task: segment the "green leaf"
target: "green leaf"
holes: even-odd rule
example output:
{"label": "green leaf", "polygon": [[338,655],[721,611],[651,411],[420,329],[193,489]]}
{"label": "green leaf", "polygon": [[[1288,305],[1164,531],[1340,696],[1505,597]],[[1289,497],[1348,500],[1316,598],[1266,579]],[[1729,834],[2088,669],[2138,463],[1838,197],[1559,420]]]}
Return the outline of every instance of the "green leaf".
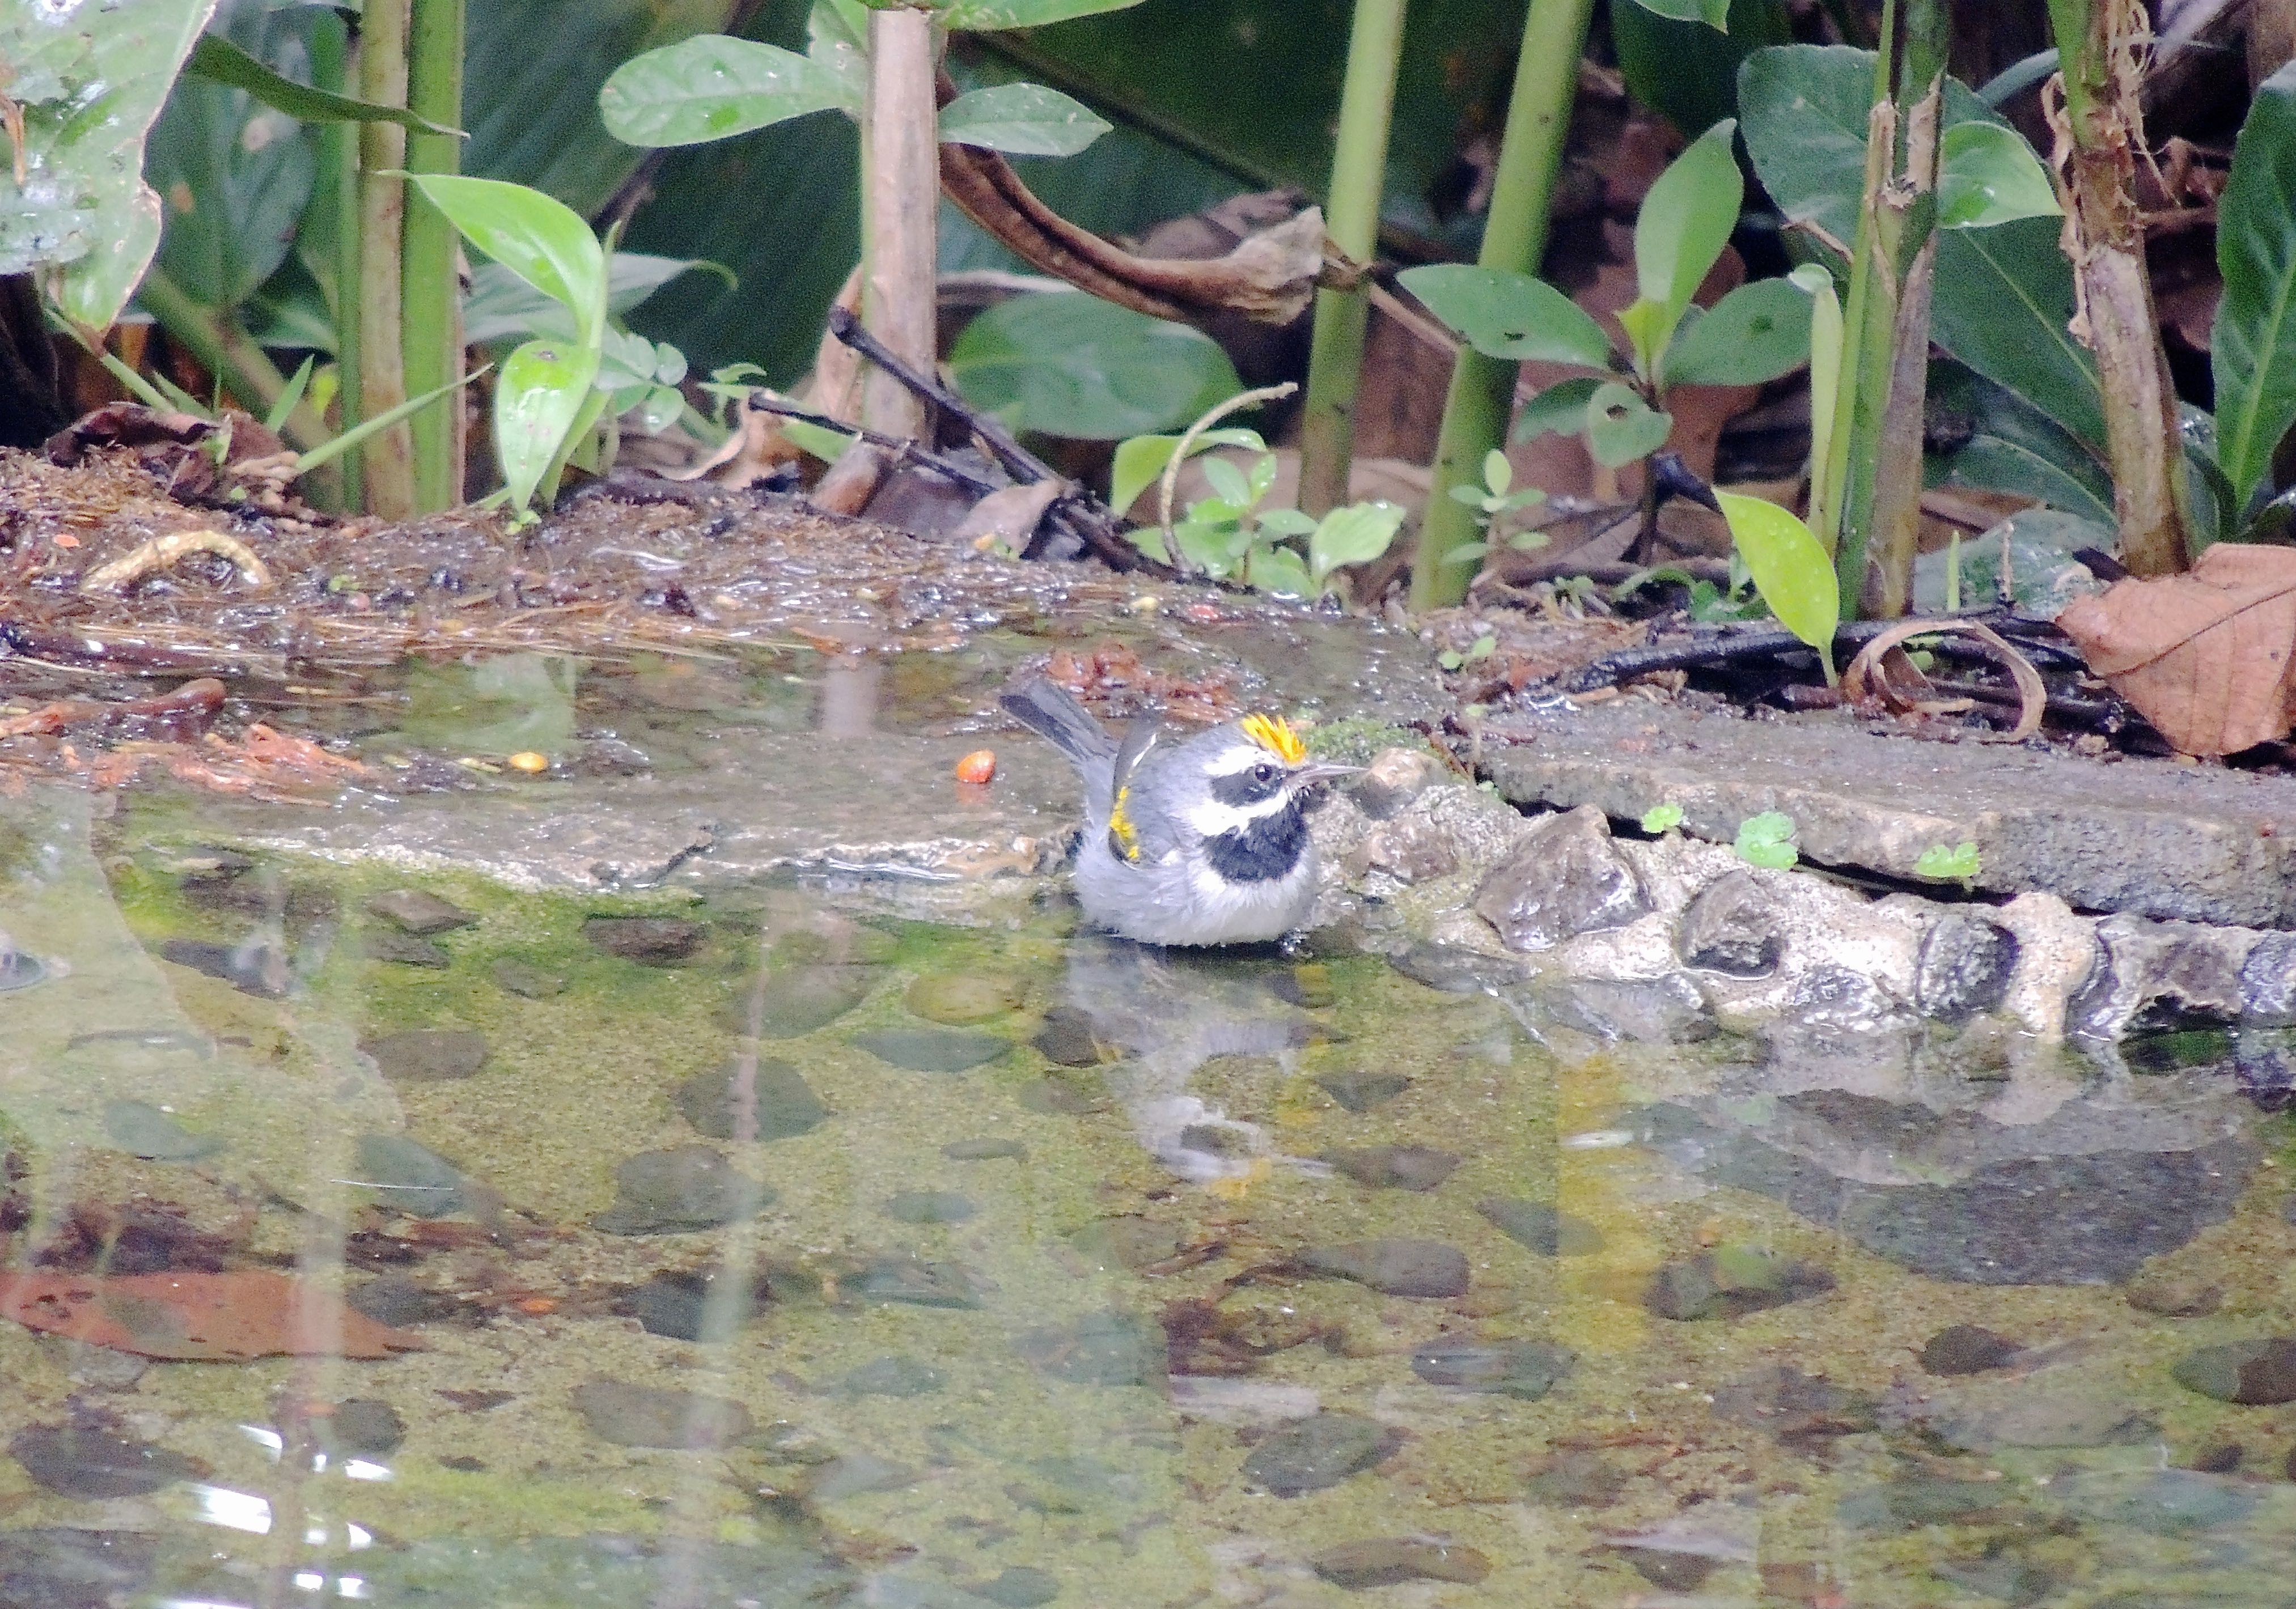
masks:
{"label": "green leaf", "polygon": [[408,176],[413,184],[451,221],[470,242],[537,290],[565,306],[576,321],[577,340],[594,347],[601,340],[607,291],[604,254],[586,223],[569,208],[537,191],[500,181],[457,176],[419,174]]}
{"label": "green leaf", "polygon": [[608,130],[619,140],[641,147],[676,146],[721,139],[828,109],[857,116],[861,107],[852,86],[838,70],[783,47],[711,33],[647,52],[618,68],[599,92],[598,105]]}
{"label": "green leaf", "polygon": [[1726,32],[1730,0],[1634,0],[1634,4],[1658,17],[1682,21],[1700,21],[1718,31]]}
{"label": "green leaf", "polygon": [[1764,812],[1742,821],[1733,847],[1735,854],[1748,863],[1770,870],[1789,870],[1800,858],[1794,840],[1797,829],[1792,818],[1782,812]]}
{"label": "green leaf", "polygon": [[283,115],[258,107],[244,92],[202,81],[180,83],[151,133],[144,174],[165,200],[165,224],[158,263],[187,296],[204,307],[225,312],[238,307],[280,268],[315,187],[318,160],[313,138]]}
{"label": "green leaf", "polygon": [[[1143,493],[1160,479],[1180,440],[1177,435],[1147,435],[1130,437],[1119,444],[1112,461],[1110,506],[1120,514],[1130,509]],[[1243,429],[1217,429],[1201,433],[1190,445],[1190,457],[1212,447],[1233,446],[1264,452],[1265,443],[1257,432]]]}
{"label": "green leaf", "polygon": [[785,418],[780,422],[783,435],[802,451],[825,462],[833,462],[858,437],[803,421]]}
{"label": "green leaf", "polygon": [[2270,475],[2272,456],[2296,418],[2296,63],[2272,75],[2259,86],[2235,146],[2230,178],[2218,204],[2218,257],[2224,286],[2212,339],[2219,463],[2243,510]]}
{"label": "green leaf", "polygon": [[1947,229],[1985,228],[2021,218],[2061,216],[2062,209],[2052,184],[2036,153],[2017,131],[1995,124],[1970,120],[1949,127],[1941,136],[1937,227]]}
{"label": "green leaf", "polygon": [[1589,400],[1584,418],[1587,446],[1597,462],[1611,468],[1621,467],[1660,449],[1673,428],[1671,414],[1652,410],[1636,391],[1621,382],[1603,383]]}
{"label": "green leaf", "polygon": [[1684,809],[1678,803],[1668,802],[1652,807],[1642,815],[1638,823],[1642,830],[1653,835],[1661,833],[1678,828],[1685,818]]}
{"label": "green leaf", "polygon": [[1558,290],[1529,275],[1463,265],[1431,265],[1403,271],[1398,281],[1445,324],[1480,352],[1495,358],[1547,361],[1607,370],[1614,355],[1611,342],[1597,322]]}
{"label": "green leaf", "polygon": [[1312,597],[1318,588],[1310,576],[1307,564],[1297,552],[1288,547],[1265,546],[1253,549],[1245,558],[1242,577],[1257,588],[1277,595],[1296,598]]}
{"label": "green leaf", "polygon": [[1084,151],[1113,127],[1071,97],[1040,84],[1015,83],[973,90],[956,98],[939,111],[939,132],[940,141],[1023,155],[1068,157]]}
{"label": "green leaf", "polygon": [[1593,376],[1570,379],[1545,389],[1522,404],[1517,415],[1512,436],[1513,441],[1524,442],[1550,432],[1569,436],[1580,433],[1586,427],[1587,404],[1604,381]]}
{"label": "green leaf", "polygon": [[1084,293],[1054,291],[1022,295],[987,309],[968,324],[950,353],[949,366],[960,390],[978,406],[1011,413],[1021,429],[1073,438],[1119,439],[1185,423],[1243,388],[1219,346],[1193,329],[1145,316]]}
{"label": "green leaf", "polygon": [[1956,845],[1933,845],[1924,849],[1916,861],[1914,870],[1916,877],[1935,880],[1972,881],[1980,874],[1981,865],[1978,846],[1973,841],[1964,841]]}
{"label": "green leaf", "polygon": [[1321,591],[1332,571],[1345,566],[1369,562],[1385,554],[1400,528],[1407,512],[1399,505],[1383,501],[1361,502],[1331,511],[1317,524],[1308,540],[1309,569],[1316,591]]}
{"label": "green leaf", "polygon": [[1483,478],[1486,487],[1496,496],[1505,496],[1512,485],[1513,466],[1503,451],[1494,447],[1486,453],[1483,462]]}
{"label": "green leaf", "polygon": [[1734,0],[1727,9],[1726,33],[1699,20],[1681,20],[1658,15],[1638,4],[1611,5],[1610,26],[1615,57],[1631,99],[1664,117],[1685,136],[1694,136],[1721,119],[1737,115],[1738,66],[1753,49],[1792,41],[1794,28],[1784,0]]}
{"label": "green leaf", "polygon": [[432,134],[462,137],[463,131],[431,121],[405,109],[368,102],[316,88],[278,73],[236,44],[216,33],[204,33],[194,45],[184,68],[185,74],[246,92],[263,103],[306,123],[387,122]]}
{"label": "green leaf", "polygon": [[264,427],[275,434],[282,430],[307,392],[316,364],[316,355],[308,355],[295,374],[266,412],[263,420]]}
{"label": "green leaf", "polygon": [[2101,453],[2014,393],[1950,363],[1932,363],[1930,392],[1939,409],[1960,413],[1971,427],[1967,440],[1954,451],[1931,457],[1927,476],[1930,483],[2027,495],[2110,528],[2117,526],[2110,470]]}
{"label": "green leaf", "polygon": [[[574,336],[574,322],[564,305],[539,291],[498,263],[480,263],[473,267],[463,310],[466,340],[476,347],[539,335]],[[619,315],[642,304],[658,289],[691,269],[709,269],[729,281],[733,277],[718,265],[702,261],[618,251],[609,259],[607,312]]]}
{"label": "green leaf", "polygon": [[512,508],[524,511],[548,468],[559,455],[585,406],[599,370],[599,355],[595,347],[537,339],[521,346],[504,363],[495,392],[494,445]]}
{"label": "green leaf", "polygon": [[[1229,540],[1236,532],[1232,521],[1190,519],[1176,523],[1173,533],[1184,559],[1193,568],[1218,580],[1228,576],[1234,566],[1234,559],[1229,550]],[[1152,554],[1161,557],[1160,545],[1142,544]],[[1158,534],[1151,530],[1143,534],[1152,540]]]}
{"label": "green leaf", "polygon": [[1735,122],[1726,118],[1700,136],[1660,176],[1647,193],[1635,227],[1635,251],[1639,296],[1664,310],[1646,345],[1652,353],[1662,351],[1692,298],[1727,245],[1743,199],[1743,182],[1734,151]]}
{"label": "green leaf", "polygon": [[1717,496],[1736,546],[1763,600],[1784,625],[1830,661],[1832,641],[1839,622],[1840,594],[1831,557],[1805,524],[1789,510],[1764,500],[1718,491]]}
{"label": "green leaf", "polygon": [[1263,534],[1277,539],[1287,539],[1309,535],[1317,528],[1317,521],[1312,517],[1298,510],[1281,507],[1261,512],[1257,518],[1259,528]]}
{"label": "green leaf", "polygon": [[1070,19],[1129,8],[1140,0],[950,0],[939,14],[942,23],[951,30],[980,31],[1040,27]]}
{"label": "green leaf", "polygon": [[1760,384],[1786,374],[1810,357],[1811,298],[1789,279],[1770,279],[1738,287],[1684,329],[1667,353],[1662,368],[1664,384]]}
{"label": "green leaf", "polygon": [[1207,458],[1201,467],[1207,483],[1217,495],[1230,505],[1239,509],[1250,508],[1255,502],[1242,471],[1231,461],[1220,458]]}
{"label": "green leaf", "polygon": [[866,97],[867,12],[857,0],[815,0],[807,20],[807,58],[835,74],[852,98]]}
{"label": "green leaf", "polygon": [[1822,263],[1798,265],[1788,281],[1812,298],[1809,317],[1811,436],[1809,505],[1821,527],[1812,533],[1830,552],[1838,542],[1839,486],[1834,484],[1836,467],[1833,450],[1845,336],[1843,313],[1832,272]]}
{"label": "green leaf", "polygon": [[101,331],[116,319],[160,243],[160,199],[144,180],[145,139],[184,61],[214,8],[214,0],[148,0],[134,5],[0,5],[0,57],[11,69],[6,92],[23,110],[23,144],[9,153],[25,169],[25,183],[15,184],[12,161],[0,160],[0,275],[60,268],[59,308],[83,331]]}

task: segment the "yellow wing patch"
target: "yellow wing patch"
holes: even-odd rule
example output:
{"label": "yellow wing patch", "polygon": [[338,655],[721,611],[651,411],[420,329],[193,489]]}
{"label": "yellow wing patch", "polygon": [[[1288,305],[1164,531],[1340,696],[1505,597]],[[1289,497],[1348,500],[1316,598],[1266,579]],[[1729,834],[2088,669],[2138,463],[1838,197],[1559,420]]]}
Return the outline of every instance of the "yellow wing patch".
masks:
{"label": "yellow wing patch", "polygon": [[1292,765],[1303,764],[1308,757],[1305,743],[1281,716],[1255,714],[1246,716],[1240,723],[1241,730],[1251,741]]}
{"label": "yellow wing patch", "polygon": [[1140,854],[1137,830],[1126,812],[1129,791],[1128,787],[1118,790],[1110,813],[1108,830],[1112,848],[1127,862],[1136,862]]}

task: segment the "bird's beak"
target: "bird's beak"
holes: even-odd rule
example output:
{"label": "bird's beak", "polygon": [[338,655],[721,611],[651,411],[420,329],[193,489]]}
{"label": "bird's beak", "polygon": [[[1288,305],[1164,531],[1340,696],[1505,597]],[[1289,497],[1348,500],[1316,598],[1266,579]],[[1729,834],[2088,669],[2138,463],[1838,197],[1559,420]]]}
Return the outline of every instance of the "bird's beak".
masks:
{"label": "bird's beak", "polygon": [[1324,763],[1315,763],[1302,767],[1292,775],[1294,787],[1305,788],[1324,782],[1341,780],[1363,774],[1367,768],[1363,766]]}

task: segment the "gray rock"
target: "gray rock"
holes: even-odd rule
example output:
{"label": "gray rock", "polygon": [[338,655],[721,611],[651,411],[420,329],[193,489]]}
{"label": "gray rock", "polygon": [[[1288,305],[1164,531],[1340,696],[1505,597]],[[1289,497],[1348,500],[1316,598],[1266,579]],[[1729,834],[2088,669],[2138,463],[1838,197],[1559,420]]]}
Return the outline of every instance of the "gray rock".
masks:
{"label": "gray rock", "polygon": [[373,1399],[351,1399],[337,1404],[333,1414],[320,1421],[322,1432],[332,1446],[354,1454],[383,1456],[395,1451],[404,1440],[406,1427],[400,1415],[389,1402]]}
{"label": "gray rock", "polygon": [[438,1218],[460,1210],[464,1205],[463,1175],[451,1162],[404,1135],[367,1133],[357,1137],[354,1163],[360,1183],[375,1193],[380,1205],[422,1218]]}
{"label": "gray rock", "polygon": [[1931,1434],[1947,1444],[1970,1451],[1988,1452],[2000,1448],[2076,1448],[2141,1445],[2159,1438],[2160,1424],[2136,1407],[2088,1389],[2062,1387],[2013,1397],[2005,1401],[1988,1401],[1983,1407],[1943,1414],[1928,1426]]}
{"label": "gray rock", "polygon": [[1061,1589],[1059,1579],[1047,1571],[1030,1566],[1012,1566],[974,1589],[977,1595],[1008,1609],[1038,1609],[1058,1598]]}
{"label": "gray rock", "polygon": [[1684,973],[1669,973],[1654,978],[1617,979],[1577,978],[1565,981],[1559,989],[1544,992],[1541,999],[1562,1024],[1603,1039],[1652,1044],[1692,1043],[1712,1038],[1718,1031],[1712,1010],[1694,982]]}
{"label": "gray rock", "polygon": [[1466,948],[1438,943],[1418,943],[1389,958],[1390,965],[1402,975],[1442,992],[1456,994],[1480,993],[1520,982],[1524,975],[1521,967]]}
{"label": "gray rock", "polygon": [[1077,1008],[1062,1005],[1048,1009],[1041,1027],[1029,1042],[1048,1060],[1062,1066],[1081,1067],[1100,1066],[1102,1050],[1095,1037],[1090,1014]]}
{"label": "gray rock", "polygon": [[255,940],[234,946],[200,941],[172,939],[162,942],[159,951],[163,960],[231,984],[242,992],[264,998],[283,998],[293,974],[291,958],[283,947]]}
{"label": "gray rock", "polygon": [[2256,1026],[2296,1026],[2296,934],[2276,932],[2265,935],[2251,949],[2243,965],[2240,977],[2241,1008],[2243,1019]]}
{"label": "gray rock", "polygon": [[1349,1068],[1318,1076],[1313,1081],[1346,1110],[1358,1114],[1368,1111],[1397,1097],[1410,1087],[1411,1081],[1402,1074],[1360,1068]]}
{"label": "gray rock", "polygon": [[1357,809],[1373,821],[1384,821],[1398,814],[1431,788],[1446,780],[1448,774],[1440,761],[1428,749],[1396,747],[1380,751],[1348,791]]}
{"label": "gray rock", "polygon": [[1677,952],[1685,966],[1738,978],[1764,978],[1775,973],[1785,947],[1783,927],[1767,894],[1749,872],[1734,870],[1701,889],[1683,913],[1677,933]]}
{"label": "gray rock", "polygon": [[1013,1048],[1010,1041],[995,1036],[946,1029],[893,1029],[878,1030],[854,1036],[853,1044],[896,1067],[916,1072],[955,1074],[966,1072],[1002,1058]]}
{"label": "gray rock", "polygon": [[[810,1131],[831,1115],[798,1069],[785,1061],[762,1058],[756,1059],[746,1078],[740,1061],[723,1070],[701,1074],[681,1084],[671,1097],[674,1104],[695,1131],[712,1139],[733,1139],[746,1118],[750,1138],[762,1142],[790,1138]],[[746,1102],[742,1085],[748,1083]]]}
{"label": "gray rock", "polygon": [[1931,926],[1918,952],[1915,1006],[1923,1017],[1956,1024],[2002,1004],[2021,952],[2016,935],[1997,923],[1957,911],[1948,911]]}
{"label": "gray rock", "polygon": [[945,1383],[942,1373],[920,1360],[903,1355],[886,1355],[848,1371],[840,1384],[848,1394],[910,1397],[940,1392]]}
{"label": "gray rock", "polygon": [[1754,1312],[1828,1294],[1837,1284],[1830,1271],[1808,1262],[1787,1261],[1759,1248],[1726,1246],[1687,1259],[1663,1264],[1654,1272],[1644,1295],[1644,1306],[1661,1318],[1685,1322],[1720,1318],[1734,1319]]}
{"label": "gray rock", "polygon": [[1070,1323],[1029,1330],[1015,1338],[1015,1351],[1045,1375],[1074,1384],[1109,1386],[1135,1385],[1164,1379],[1168,1368],[1166,1336],[1157,1325],[1126,1313],[1113,1311],[1086,1315]]}
{"label": "gray rock", "polygon": [[366,906],[368,912],[391,922],[409,935],[423,937],[475,924],[480,918],[441,897],[418,888],[392,890],[371,900]]}
{"label": "gray rock", "polygon": [[911,1191],[898,1193],[888,1200],[885,1208],[887,1214],[899,1221],[914,1224],[964,1222],[975,1216],[978,1209],[969,1198],[954,1191]]}
{"label": "gray rock", "polygon": [[95,1500],[148,1495],[180,1480],[193,1479],[205,1473],[204,1466],[193,1459],[135,1440],[95,1421],[78,1421],[61,1426],[30,1425],[18,1432],[8,1442],[9,1452],[38,1485],[70,1499]]}
{"label": "gray rock", "polygon": [[726,1445],[750,1433],[754,1422],[745,1407],[731,1401],[679,1390],[649,1387],[624,1381],[601,1378],[585,1383],[572,1392],[572,1403],[593,1435],[618,1446],[695,1450]]}
{"label": "gray rock", "polygon": [[38,1606],[42,1609],[111,1609],[112,1605],[150,1602],[161,1595],[155,1580],[161,1539],[152,1531],[55,1527],[22,1527],[0,1533],[0,1603]]}
{"label": "gray rock", "polygon": [[1615,1503],[1625,1490],[1628,1478],[1625,1472],[1596,1454],[1584,1450],[1570,1450],[1539,1461],[1526,1485],[1526,1496],[1533,1502],[1571,1508],[1604,1508]]}
{"label": "gray rock", "polygon": [[[815,1032],[844,1016],[865,998],[882,974],[873,967],[837,964],[800,964],[774,967],[766,975],[761,999],[756,1002],[755,1031],[761,1038],[793,1038]],[[742,1035],[752,1032],[752,1001],[746,991],[729,1003],[718,1020],[730,1031]]]}
{"label": "gray rock", "polygon": [[1545,1396],[1575,1367],[1576,1354],[1565,1348],[1547,1343],[1526,1340],[1490,1344],[1443,1340],[1423,1346],[1412,1355],[1412,1370],[1429,1384],[1537,1401]]}
{"label": "gray rock", "polygon": [[584,922],[583,935],[594,947],[609,954],[644,965],[662,967],[676,966],[690,958],[708,936],[708,928],[700,923],[668,918],[593,917]]}
{"label": "gray rock", "polygon": [[1714,1392],[1714,1411],[1722,1417],[1765,1431],[1783,1444],[1808,1446],[1827,1437],[1862,1433],[1874,1430],[1878,1424],[1876,1404],[1869,1395],[1785,1364],[1756,1369]]}
{"label": "gray rock", "polygon": [[1373,1539],[1342,1543],[1313,1555],[1308,1562],[1318,1576],[1348,1590],[1364,1590],[1420,1579],[1470,1585],[1484,1580],[1492,1568],[1487,1556],[1464,1544],[1439,1543],[1412,1539]]}
{"label": "gray rock", "polygon": [[431,969],[447,969],[452,966],[452,958],[443,947],[411,934],[384,929],[369,931],[365,936],[365,951],[370,960]]}
{"label": "gray rock", "polygon": [[414,1030],[362,1042],[359,1049],[375,1061],[383,1076],[395,1084],[457,1081],[472,1077],[484,1067],[489,1053],[485,1035],[471,1030]]}
{"label": "gray rock", "polygon": [[350,1290],[344,1298],[349,1307],[379,1323],[394,1327],[405,1327],[453,1318],[461,1312],[461,1305],[451,1297],[434,1292],[403,1275],[385,1274]]}
{"label": "gray rock", "polygon": [[1256,1447],[1242,1466],[1247,1479],[1282,1498],[1328,1488],[1374,1466],[1393,1450],[1399,1440],[1374,1421],[1345,1413],[1320,1413],[1270,1434]]}
{"label": "gray rock", "polygon": [[593,1228],[608,1234],[638,1236],[693,1232],[714,1228],[757,1214],[775,1199],[775,1192],[734,1171],[723,1155],[707,1146],[691,1145],[641,1154],[622,1163],[616,1171],[618,1200],[591,1221]]}
{"label": "gray rock", "polygon": [[1602,1249],[1603,1239],[1598,1229],[1582,1220],[1562,1213],[1549,1205],[1520,1198],[1492,1197],[1477,1203],[1477,1211],[1505,1233],[1529,1249],[1543,1255],[1575,1256],[1590,1254]]}
{"label": "gray rock", "polygon": [[1456,1154],[1421,1146],[1382,1146],[1359,1149],[1326,1151],[1321,1158],[1340,1172],[1369,1188],[1424,1192],[1439,1187],[1457,1167],[1463,1159]]}
{"label": "gray rock", "polygon": [[890,1256],[872,1260],[849,1284],[850,1292],[862,1299],[948,1309],[978,1309],[982,1303],[973,1278],[956,1263],[925,1262],[908,1257]]}
{"label": "gray rock", "polygon": [[149,1160],[190,1162],[211,1154],[224,1143],[215,1136],[193,1133],[160,1108],[141,1101],[115,1100],[106,1103],[103,1118],[106,1133],[123,1152]]}
{"label": "gray rock", "polygon": [[1142,1218],[1129,1216],[1098,1220],[1069,1235],[1067,1244],[1097,1268],[1138,1270],[1173,1257],[1179,1250],[1179,1238],[1169,1228]]}
{"label": "gray rock", "polygon": [[2226,1344],[2201,1348],[2182,1358],[2171,1371],[2175,1379],[2187,1388],[2215,1400],[2245,1405],[2276,1405],[2296,1401],[2296,1337],[2283,1336]]}
{"label": "gray rock", "polygon": [[512,959],[505,959],[496,962],[491,969],[491,976],[498,986],[506,992],[525,998],[537,1000],[551,998],[563,992],[570,981],[562,975],[549,972],[528,963]]}
{"label": "gray rock", "polygon": [[2068,1033],[2109,1041],[2134,1030],[2225,1025],[2239,1020],[2243,1004],[2243,965],[2257,941],[2248,931],[2118,914],[2096,924],[2099,957],[2067,1006]]}
{"label": "gray rock", "polygon": [[1626,927],[1651,909],[1636,878],[1612,845],[1607,820],[1599,811],[1581,808],[1550,820],[1486,878],[1477,894],[1473,909],[1495,927],[1507,948],[1518,951],[1546,950],[1578,935]]}
{"label": "gray rock", "polygon": [[2214,1312],[2222,1303],[2223,1289],[2198,1272],[2160,1270],[2144,1272],[2130,1282],[2124,1293],[2124,1300],[2139,1311],[2164,1317],[2200,1317]]}
{"label": "gray rock", "polygon": [[1939,1331],[1929,1338],[1918,1357],[1924,1372],[1939,1376],[1966,1376],[2004,1368],[2018,1359],[2023,1349],[2008,1338],[1977,1325],[1956,1325]]}
{"label": "gray rock", "polygon": [[1438,1241],[1406,1238],[1385,1238],[1307,1248],[1299,1255],[1300,1263],[1312,1271],[1354,1281],[1387,1295],[1427,1298],[1448,1298],[1462,1295],[1469,1288],[1470,1272],[1466,1257],[1455,1248]]}
{"label": "gray rock", "polygon": [[768,1295],[763,1281],[751,1280],[745,1291],[724,1276],[687,1270],[667,1270],[656,1273],[629,1293],[627,1308],[648,1333],[691,1341],[721,1341],[728,1338],[764,1307]]}

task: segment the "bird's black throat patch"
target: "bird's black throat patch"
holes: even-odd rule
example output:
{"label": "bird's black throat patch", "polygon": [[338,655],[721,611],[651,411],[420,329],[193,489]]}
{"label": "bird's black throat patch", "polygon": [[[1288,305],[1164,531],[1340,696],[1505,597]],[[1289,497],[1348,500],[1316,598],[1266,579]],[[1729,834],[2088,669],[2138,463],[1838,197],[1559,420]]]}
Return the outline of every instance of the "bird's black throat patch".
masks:
{"label": "bird's black throat patch", "polygon": [[1308,844],[1308,828],[1300,804],[1296,801],[1285,808],[1258,818],[1247,825],[1208,838],[1203,845],[1211,867],[1228,881],[1245,883],[1278,879],[1289,874],[1299,862]]}

